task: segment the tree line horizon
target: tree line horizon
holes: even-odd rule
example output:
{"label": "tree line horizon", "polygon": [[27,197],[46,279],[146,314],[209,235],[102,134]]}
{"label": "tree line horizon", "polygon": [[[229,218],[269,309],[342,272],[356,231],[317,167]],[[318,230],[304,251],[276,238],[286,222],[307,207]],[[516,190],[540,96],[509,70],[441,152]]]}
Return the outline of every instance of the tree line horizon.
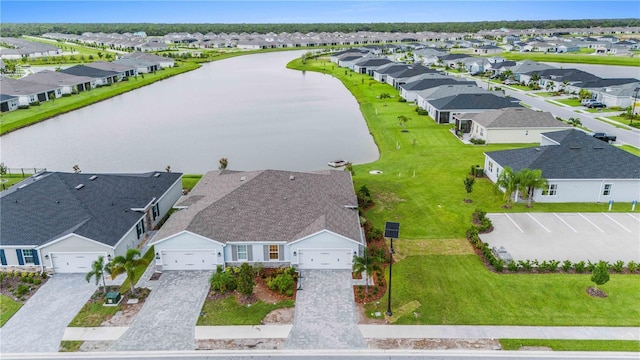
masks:
{"label": "tree line horizon", "polygon": [[271,32],[278,33],[286,32],[290,33],[297,32],[305,33],[314,32],[339,32],[346,33],[362,31],[395,33],[402,32],[411,33],[428,31],[438,32],[474,33],[483,30],[489,30],[505,28],[516,30],[531,29],[555,29],[605,27],[629,27],[640,26],[640,18],[629,18],[625,19],[592,19],[570,20],[527,20],[505,21],[451,22],[429,22],[349,23],[247,23],[240,24],[210,23],[3,23],[1,37],[15,37],[25,35],[40,35],[51,32],[80,35],[85,32],[122,33],[128,32],[132,33],[142,31],[149,36],[160,36],[170,33],[184,32],[189,33],[258,33],[263,34]]}

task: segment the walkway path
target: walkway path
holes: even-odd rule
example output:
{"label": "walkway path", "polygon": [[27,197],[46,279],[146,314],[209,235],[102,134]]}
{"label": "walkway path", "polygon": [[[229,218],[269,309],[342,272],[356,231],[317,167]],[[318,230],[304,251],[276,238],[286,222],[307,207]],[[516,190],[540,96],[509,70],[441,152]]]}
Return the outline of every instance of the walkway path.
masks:
{"label": "walkway path", "polygon": [[289,349],[349,349],[366,348],[366,344],[358,327],[353,290],[351,283],[351,272],[347,270],[307,270],[302,272],[303,280],[303,290],[297,292],[293,327],[286,342],[285,347]]}
{"label": "walkway path", "polygon": [[209,287],[207,283],[211,273],[207,271],[166,271],[162,275],[129,329],[111,346],[111,351],[178,350],[195,350],[195,326]]}

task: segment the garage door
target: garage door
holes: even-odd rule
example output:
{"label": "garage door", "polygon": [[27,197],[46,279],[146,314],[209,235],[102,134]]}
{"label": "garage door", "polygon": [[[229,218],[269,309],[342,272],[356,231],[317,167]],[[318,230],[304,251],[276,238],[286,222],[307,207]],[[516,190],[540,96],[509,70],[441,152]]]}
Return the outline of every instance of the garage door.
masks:
{"label": "garage door", "polygon": [[106,257],[106,253],[51,253],[50,256],[51,256],[54,273],[86,273],[91,271],[92,263],[101,255]]}
{"label": "garage door", "polygon": [[216,252],[212,250],[191,250],[187,251],[183,250],[162,250],[161,255],[163,270],[204,270],[215,269],[217,264],[216,260],[217,258]]}
{"label": "garage door", "polygon": [[348,249],[298,249],[299,262],[298,267],[301,269],[352,269],[352,261],[353,255],[352,250]]}

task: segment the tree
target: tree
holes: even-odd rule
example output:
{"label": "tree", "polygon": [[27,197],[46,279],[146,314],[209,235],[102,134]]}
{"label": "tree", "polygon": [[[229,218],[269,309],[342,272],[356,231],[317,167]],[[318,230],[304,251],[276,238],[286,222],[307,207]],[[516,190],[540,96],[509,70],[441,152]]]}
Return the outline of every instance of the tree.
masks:
{"label": "tree", "polygon": [[511,202],[513,193],[517,190],[518,184],[516,175],[510,167],[506,166],[500,173],[496,181],[496,185],[504,190],[504,199],[506,202],[505,207],[511,208]]}
{"label": "tree", "polygon": [[591,281],[595,284],[595,288],[598,289],[598,285],[603,285],[609,281],[610,279],[609,271],[607,263],[601,260],[595,267],[592,272]]}
{"label": "tree", "polygon": [[573,126],[578,126],[582,125],[581,120],[579,118],[575,117],[571,117],[568,119],[568,123]]}
{"label": "tree", "polygon": [[499,78],[504,81],[505,80],[510,78],[514,75],[513,74],[512,70],[508,69],[500,74]]}
{"label": "tree", "polygon": [[358,189],[357,194],[358,199],[364,207],[371,203],[371,195],[370,190],[365,186],[367,185],[363,185]]}
{"label": "tree", "polygon": [[580,89],[578,93],[578,98],[579,96],[580,100],[587,99],[591,99],[592,97],[592,93],[589,91],[585,89]]}
{"label": "tree", "polygon": [[87,282],[90,282],[91,278],[95,276],[95,282],[97,286],[102,279],[103,287],[103,292],[106,293],[106,283],[104,273],[106,264],[104,262],[104,256],[100,256],[92,263],[91,270],[86,274],[85,278]]}
{"label": "tree", "polygon": [[386,93],[381,93],[379,96],[379,98],[384,100],[384,106],[387,106],[386,99],[391,97],[390,94]]}
{"label": "tree", "polygon": [[135,269],[141,266],[147,266],[148,262],[146,259],[142,258],[139,249],[132,248],[128,249],[125,256],[120,255],[116,257],[107,265],[106,270],[110,272],[113,279],[120,274],[125,273],[130,284],[130,290],[132,295],[135,295]]}
{"label": "tree", "polygon": [[228,166],[228,159],[225,157],[219,159],[219,169],[222,170],[226,170]]}
{"label": "tree", "polygon": [[551,81],[548,81],[546,84],[545,88],[548,92],[552,92],[555,86],[555,82]]}
{"label": "tree", "polygon": [[252,267],[247,263],[243,263],[240,268],[238,275],[237,284],[239,292],[246,297],[249,297],[253,292],[254,284],[255,286],[254,279],[254,272]]}
{"label": "tree", "polygon": [[0,176],[3,176],[7,174],[8,167],[3,163],[5,162],[0,162]]}
{"label": "tree", "polygon": [[473,191],[473,187],[475,183],[475,178],[472,176],[467,176],[463,181],[465,188],[466,192],[466,196],[465,200],[469,202],[470,202],[469,198],[469,194]]}
{"label": "tree", "polygon": [[464,63],[462,62],[458,62],[456,64],[457,66],[457,70],[461,72],[464,70]]}
{"label": "tree", "polygon": [[353,177],[354,175],[355,177],[355,171],[351,162],[347,162],[345,166],[344,171],[349,171]]}
{"label": "tree", "polygon": [[411,120],[411,118],[404,115],[399,115],[397,118],[398,122],[399,120],[399,125],[405,127],[407,122]]}
{"label": "tree", "polygon": [[381,265],[380,267],[381,261],[380,257],[372,256],[368,247],[366,247],[362,257],[355,256],[353,259],[352,271],[356,273],[365,273],[366,277],[365,284],[365,290],[368,294],[369,279],[375,271],[381,271]]}
{"label": "tree", "polygon": [[542,189],[547,188],[548,184],[547,180],[542,177],[542,170],[538,169],[534,170],[527,168],[523,168],[525,169],[520,170],[516,175],[518,185],[524,189],[526,189],[527,207],[531,207],[532,200],[535,189]]}

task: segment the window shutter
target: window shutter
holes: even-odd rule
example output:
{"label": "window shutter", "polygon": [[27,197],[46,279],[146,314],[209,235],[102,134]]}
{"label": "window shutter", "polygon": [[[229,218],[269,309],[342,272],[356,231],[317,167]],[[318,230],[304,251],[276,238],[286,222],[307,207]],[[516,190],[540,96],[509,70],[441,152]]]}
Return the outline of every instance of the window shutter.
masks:
{"label": "window shutter", "polygon": [[269,245],[264,245],[263,248],[263,259],[264,261],[268,261],[270,260],[269,251]]}
{"label": "window shutter", "polygon": [[40,265],[39,257],[38,253],[39,252],[35,249],[32,250],[34,261],[34,265]]}
{"label": "window shutter", "polygon": [[253,261],[253,254],[252,245],[247,245],[248,261]]}
{"label": "window shutter", "polygon": [[279,245],[278,251],[279,261],[284,261],[284,245]]}
{"label": "window shutter", "polygon": [[233,245],[231,246],[232,254],[232,261],[237,261],[237,245]]}
{"label": "window shutter", "polygon": [[0,249],[0,261],[1,265],[7,265],[7,263],[4,249]]}
{"label": "window shutter", "polygon": [[18,264],[20,265],[24,265],[24,261],[21,249],[16,249],[16,252],[18,260]]}

